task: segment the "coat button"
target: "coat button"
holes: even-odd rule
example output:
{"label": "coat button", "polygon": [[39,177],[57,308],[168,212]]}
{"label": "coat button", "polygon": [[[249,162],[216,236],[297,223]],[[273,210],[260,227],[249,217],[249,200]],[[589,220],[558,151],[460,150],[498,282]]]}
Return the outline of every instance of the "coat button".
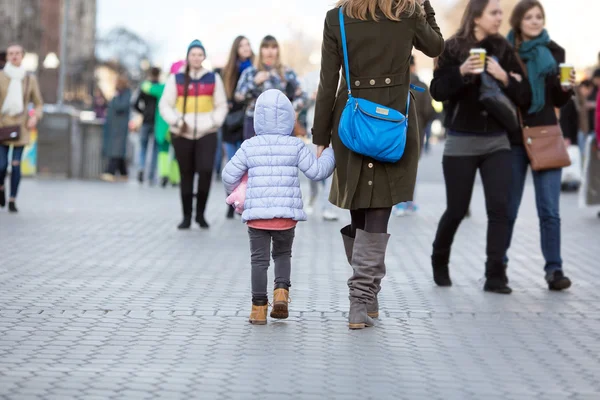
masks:
{"label": "coat button", "polygon": [[375,85],[375,80],[373,79],[371,80],[369,81],[371,82],[369,82],[371,86]]}
{"label": "coat button", "polygon": [[360,81],[356,80],[358,81],[355,81],[355,86],[358,86],[356,87],[360,86]]}
{"label": "coat button", "polygon": [[390,84],[391,83],[391,79],[390,78],[386,78],[385,81],[386,84]]}
{"label": "coat button", "polygon": [[373,166],[373,163],[369,163],[368,166],[369,168],[373,168],[374,164]]}
{"label": "coat button", "polygon": [[368,185],[371,186],[372,186],[373,182],[372,181],[368,181]]}

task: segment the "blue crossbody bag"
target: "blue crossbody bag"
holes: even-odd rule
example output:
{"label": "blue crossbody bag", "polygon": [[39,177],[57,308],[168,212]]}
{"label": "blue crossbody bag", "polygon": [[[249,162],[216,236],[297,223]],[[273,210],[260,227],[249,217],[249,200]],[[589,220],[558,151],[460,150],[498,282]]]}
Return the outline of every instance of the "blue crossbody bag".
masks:
{"label": "blue crossbody bag", "polygon": [[[339,17],[345,67],[345,73],[348,90],[348,101],[342,113],[338,129],[338,134],[342,142],[346,147],[355,152],[382,162],[394,163],[401,159],[405,150],[408,125],[408,117],[410,102],[410,90],[407,99],[406,116],[394,109],[363,99],[356,98],[352,96],[350,84],[350,75],[343,9],[339,8]],[[425,90],[411,84],[410,88],[420,92]]]}

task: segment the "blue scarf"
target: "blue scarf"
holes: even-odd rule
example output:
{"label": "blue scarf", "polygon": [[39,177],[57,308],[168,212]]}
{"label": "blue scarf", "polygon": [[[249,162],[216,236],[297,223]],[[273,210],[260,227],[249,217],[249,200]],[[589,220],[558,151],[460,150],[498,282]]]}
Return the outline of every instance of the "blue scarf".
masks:
{"label": "blue scarf", "polygon": [[[532,101],[530,109],[527,111],[531,114],[539,112],[544,108],[545,104],[546,77],[557,72],[557,64],[551,52],[547,46],[550,42],[550,38],[546,30],[542,30],[544,31],[535,39],[523,42],[518,50],[518,54],[526,65],[530,84],[532,91]],[[515,35],[511,29],[507,38],[509,42],[515,45]]]}
{"label": "blue scarf", "polygon": [[244,72],[243,71],[252,66],[252,63],[250,59],[247,59],[240,63],[239,64],[239,72],[240,74]]}

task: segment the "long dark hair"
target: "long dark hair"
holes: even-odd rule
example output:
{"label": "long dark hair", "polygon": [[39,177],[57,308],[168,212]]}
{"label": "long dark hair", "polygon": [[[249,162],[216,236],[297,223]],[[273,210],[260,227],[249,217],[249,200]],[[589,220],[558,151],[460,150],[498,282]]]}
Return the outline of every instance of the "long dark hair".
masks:
{"label": "long dark hair", "polygon": [[480,18],[489,4],[491,0],[470,0],[465,8],[458,31],[448,40],[449,46],[452,51],[462,56],[466,55],[472,46],[478,42],[475,36],[475,19]]}
{"label": "long dark hair", "polygon": [[510,26],[514,33],[515,37],[515,47],[519,48],[523,41],[523,38],[521,28],[521,24],[527,12],[536,7],[540,8],[542,15],[545,21],[546,16],[545,11],[540,1],[536,0],[521,0],[515,7],[512,12],[510,19]]}
{"label": "long dark hair", "polygon": [[[222,75],[224,83],[225,89],[228,99],[231,99],[233,96],[236,88],[238,76],[238,65],[241,60],[239,56],[239,47],[243,40],[249,40],[244,36],[238,36],[234,41],[231,48],[228,61],[222,71]],[[254,63],[255,56],[252,51],[250,58],[251,63]]]}

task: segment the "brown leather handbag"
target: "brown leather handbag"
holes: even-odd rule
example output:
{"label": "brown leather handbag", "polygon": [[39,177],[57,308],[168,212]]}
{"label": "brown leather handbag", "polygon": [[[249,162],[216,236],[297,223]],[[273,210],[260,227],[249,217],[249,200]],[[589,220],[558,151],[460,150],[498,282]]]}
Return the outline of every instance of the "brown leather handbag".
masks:
{"label": "brown leather handbag", "polygon": [[[571,161],[566,148],[562,131],[559,124],[553,125],[530,127],[524,125],[521,112],[517,106],[518,115],[522,126],[523,141],[530,163],[532,170],[539,171],[567,167],[571,165]],[[520,66],[525,76],[527,77],[527,69],[517,53],[515,53],[516,59]]]}
{"label": "brown leather handbag", "polygon": [[529,158],[532,170],[537,171],[567,167],[571,165],[571,161],[566,148],[562,131],[558,124],[545,126],[531,127],[524,126],[522,130],[523,134],[523,142]]}
{"label": "brown leather handbag", "polygon": [[[21,135],[21,125],[12,125],[10,126],[0,127],[0,143],[10,141],[14,141],[20,139]],[[29,86],[29,75],[25,79],[24,104],[24,109],[23,114],[26,119],[27,116],[27,103],[26,98]]]}

